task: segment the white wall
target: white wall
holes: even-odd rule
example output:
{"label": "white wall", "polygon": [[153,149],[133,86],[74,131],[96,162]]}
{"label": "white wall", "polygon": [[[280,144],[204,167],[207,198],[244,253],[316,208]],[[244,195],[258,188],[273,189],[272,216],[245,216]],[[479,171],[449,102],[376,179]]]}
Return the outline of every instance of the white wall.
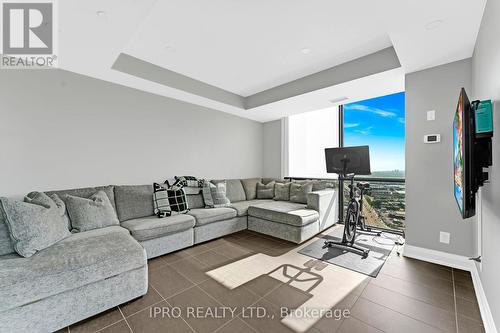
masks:
{"label": "white wall", "polygon": [[[468,94],[472,95],[471,82],[471,58],[406,75],[405,81],[406,101],[406,244],[471,257],[474,253],[473,233],[476,226],[475,219],[462,220],[453,195],[452,124],[461,87],[465,87]],[[441,142],[436,144],[424,144],[423,139],[425,134],[437,134],[441,134]],[[451,234],[450,244],[439,243],[439,236],[440,230]],[[428,110],[436,110],[436,121],[426,121],[426,114]]]}
{"label": "white wall", "polygon": [[496,327],[500,329],[500,271],[498,267],[500,251],[500,137],[500,45],[499,41],[500,23],[499,17],[500,9],[500,0],[489,0],[486,6],[473,57],[473,83],[474,99],[491,99],[494,103],[494,112],[493,165],[489,170],[490,182],[483,187],[482,192],[482,271],[479,272],[484,290],[488,299],[489,305],[494,318]]}
{"label": "white wall", "polygon": [[263,176],[263,124],[198,106],[147,93],[61,70],[1,70],[0,77],[0,195],[21,195],[33,190],[45,190],[111,184],[144,184],[162,180],[175,175],[193,175],[210,178],[237,178]]}
{"label": "white wall", "polygon": [[276,178],[281,178],[281,169],[282,167],[281,162],[282,150],[281,152],[282,144],[282,119],[273,121],[264,123],[263,128],[264,135],[263,144],[263,177]]}

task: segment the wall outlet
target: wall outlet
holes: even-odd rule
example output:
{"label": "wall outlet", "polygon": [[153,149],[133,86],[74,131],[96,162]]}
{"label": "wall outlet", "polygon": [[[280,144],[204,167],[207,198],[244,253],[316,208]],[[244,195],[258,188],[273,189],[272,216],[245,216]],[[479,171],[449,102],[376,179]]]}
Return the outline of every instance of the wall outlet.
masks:
{"label": "wall outlet", "polygon": [[440,234],[440,242],[445,244],[449,244],[450,242],[450,233],[441,231]]}
{"label": "wall outlet", "polygon": [[434,121],[435,119],[435,110],[431,110],[427,111],[427,121]]}

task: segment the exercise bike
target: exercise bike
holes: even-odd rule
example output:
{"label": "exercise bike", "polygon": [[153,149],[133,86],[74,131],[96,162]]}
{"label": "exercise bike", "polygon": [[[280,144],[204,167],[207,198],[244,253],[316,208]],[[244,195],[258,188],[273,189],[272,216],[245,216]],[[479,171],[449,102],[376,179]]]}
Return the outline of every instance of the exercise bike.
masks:
{"label": "exercise bike", "polygon": [[[354,184],[354,178],[355,174],[363,174],[367,175],[371,174],[369,158],[369,146],[360,146],[358,147],[352,147],[330,148],[325,149],[325,154],[328,173],[335,173],[339,174],[339,182],[346,180],[350,181],[349,188],[349,196],[350,200],[347,209],[344,224],[343,236],[341,241],[325,241],[325,247],[335,247],[359,254],[364,258],[368,258],[369,250],[355,245],[356,233],[358,229],[363,232],[372,233],[379,236],[381,232],[375,232],[366,226],[365,222],[365,218],[362,213],[363,199],[362,197],[365,190],[369,188],[369,184],[364,182],[359,182],[356,187]],[[360,195],[356,195],[359,189]]]}
{"label": "exercise bike", "polygon": [[[364,226],[364,216],[362,215],[362,192],[370,185],[363,182],[359,182],[356,187],[354,184],[354,174],[350,174],[342,176],[341,180],[350,180],[349,186],[348,184],[350,201],[347,208],[344,223],[343,237],[341,241],[325,241],[325,247],[336,247],[344,249],[351,252],[359,253],[363,259],[367,258],[370,250],[360,247],[354,244],[356,237],[356,233],[361,224]],[[355,195],[358,189],[361,194],[360,196]]]}

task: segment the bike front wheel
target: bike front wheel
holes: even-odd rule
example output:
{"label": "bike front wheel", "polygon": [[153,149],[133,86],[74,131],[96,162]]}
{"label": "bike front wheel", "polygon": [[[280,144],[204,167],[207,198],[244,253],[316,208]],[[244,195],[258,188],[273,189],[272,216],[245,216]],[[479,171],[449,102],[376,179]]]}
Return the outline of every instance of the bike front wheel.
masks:
{"label": "bike front wheel", "polygon": [[357,224],[358,216],[358,209],[359,207],[357,202],[353,201],[349,205],[347,209],[345,222],[346,224],[344,228],[344,236],[347,242],[351,243],[352,244],[354,242]]}

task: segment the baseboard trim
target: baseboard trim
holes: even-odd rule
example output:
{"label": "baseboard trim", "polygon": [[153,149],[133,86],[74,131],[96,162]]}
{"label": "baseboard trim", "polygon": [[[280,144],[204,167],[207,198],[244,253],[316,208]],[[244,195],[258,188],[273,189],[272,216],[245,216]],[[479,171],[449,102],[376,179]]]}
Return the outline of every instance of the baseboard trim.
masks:
{"label": "baseboard trim", "polygon": [[480,278],[477,268],[475,263],[464,256],[418,247],[410,245],[405,245],[403,255],[407,257],[429,262],[455,268],[469,271],[471,274],[477,299],[486,333],[497,333],[496,327],[493,318]]}

